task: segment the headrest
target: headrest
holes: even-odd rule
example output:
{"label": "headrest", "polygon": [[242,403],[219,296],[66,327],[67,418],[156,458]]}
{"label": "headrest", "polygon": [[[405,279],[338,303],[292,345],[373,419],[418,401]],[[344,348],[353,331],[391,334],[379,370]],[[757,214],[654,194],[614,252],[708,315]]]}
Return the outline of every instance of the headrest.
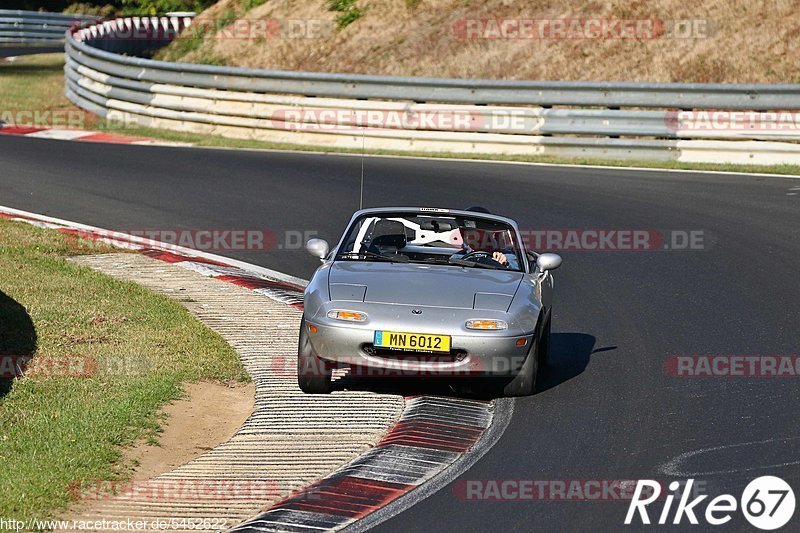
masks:
{"label": "headrest", "polygon": [[405,231],[405,227],[401,222],[384,219],[377,221],[373,229],[370,247],[375,246],[383,247],[388,246],[394,247],[400,249],[406,246],[407,240]]}

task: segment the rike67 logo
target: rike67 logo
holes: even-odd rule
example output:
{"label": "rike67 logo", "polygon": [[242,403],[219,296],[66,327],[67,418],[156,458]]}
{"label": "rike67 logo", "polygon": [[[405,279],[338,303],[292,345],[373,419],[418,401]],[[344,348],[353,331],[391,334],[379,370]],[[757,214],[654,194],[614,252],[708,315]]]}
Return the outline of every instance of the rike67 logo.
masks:
{"label": "rike67 logo", "polygon": [[[744,490],[739,500],[729,494],[722,494],[708,501],[703,512],[701,505],[709,495],[697,496],[691,500],[693,479],[687,481],[683,490],[678,494],[681,485],[677,480],[669,484],[669,493],[663,498],[664,502],[660,512],[653,517],[657,524],[663,525],[669,523],[679,526],[684,518],[691,524],[699,524],[698,515],[711,525],[723,525],[730,521],[739,509],[749,523],[760,530],[775,530],[787,524],[794,514],[796,502],[793,490],[783,479],[773,476],[762,476],[750,482]],[[637,515],[642,524],[652,524],[648,508],[662,496],[662,487],[656,480],[638,480],[624,523],[629,525],[637,521]],[[679,501],[673,513],[672,508],[676,495]],[[653,505],[649,511],[657,511]]]}

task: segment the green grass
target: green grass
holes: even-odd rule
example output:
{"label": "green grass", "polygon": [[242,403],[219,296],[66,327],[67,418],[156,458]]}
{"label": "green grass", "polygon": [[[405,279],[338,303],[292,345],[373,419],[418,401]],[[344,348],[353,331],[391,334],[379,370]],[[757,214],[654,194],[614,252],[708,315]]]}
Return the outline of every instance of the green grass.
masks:
{"label": "green grass", "polygon": [[[229,382],[247,381],[248,377],[233,349],[176,302],[129,282],[122,282],[67,261],[62,256],[98,251],[97,247],[84,249],[80,241],[55,231],[0,219],[0,355],[32,355],[31,375],[3,381],[0,396],[0,516],[19,519],[52,517],[68,506],[75,483],[127,478],[133,465],[124,462],[121,450],[143,439],[156,439],[162,422],[159,408],[183,395],[183,382],[203,380]],[[62,372],[50,373],[51,362],[82,361],[85,375],[65,376]]]}
{"label": "green grass", "polygon": [[[94,116],[80,110],[69,102],[63,94],[64,88],[64,54],[43,54],[19,58],[15,63],[5,63],[0,60],[0,119],[8,122],[17,112],[30,113],[38,112],[42,121],[52,121],[55,112],[60,120],[68,119],[67,113],[82,117],[86,115],[91,116],[88,128],[97,121]],[[45,113],[50,113],[49,118]]]}
{"label": "green grass", "polygon": [[213,52],[210,45],[214,43],[212,37],[211,42],[206,42],[206,34],[215,34],[223,30],[239,18],[245,16],[248,11],[265,3],[268,0],[244,0],[230,8],[226,9],[219,18],[215,19],[213,24],[201,24],[186,28],[179,39],[158,51],[153,58],[157,60],[168,61],[179,61],[190,53],[199,50],[199,54],[192,60],[197,63],[212,65],[225,65],[225,60]]}
{"label": "green grass", "polygon": [[242,5],[243,11],[247,12],[266,3],[267,0],[243,0]]}
{"label": "green grass", "polygon": [[337,24],[337,28],[341,30],[362,17],[365,12],[356,4],[356,0],[328,0],[328,9],[337,13],[335,20]]}
{"label": "green grass", "polygon": [[[48,109],[53,108],[78,110],[63,95],[63,55],[51,54],[25,60],[24,64],[0,65],[0,92],[3,96],[4,110],[13,109],[17,106],[26,109]],[[366,150],[367,154],[417,156],[449,159],[458,158],[479,160],[512,161],[557,164],[597,165],[625,167],[642,167],[672,169],[721,171],[748,173],[766,173],[800,175],[800,165],[743,165],[707,163],[659,162],[647,160],[612,160],[597,158],[561,158],[545,156],[520,156],[480,153],[415,152],[386,150]],[[361,149],[347,149],[325,146],[302,145],[239,139],[233,139],[210,135],[186,133],[105,123],[102,119],[95,120],[88,113],[87,127],[127,135],[137,135],[171,141],[188,142],[201,146],[228,148],[266,149],[339,153],[361,153]],[[213,63],[218,59],[210,56],[206,61]]]}
{"label": "green grass", "polygon": [[184,31],[180,38],[173,42],[170,46],[163,48],[155,54],[154,59],[166,61],[174,61],[200,48],[203,44],[204,31],[195,31],[191,28]]}
{"label": "green grass", "polygon": [[122,13],[126,15],[155,15],[178,11],[194,11],[199,13],[208,7],[214,4],[217,0],[121,0],[122,8]]}
{"label": "green grass", "polygon": [[231,9],[227,9],[223,14],[218,23],[218,30],[226,27],[229,25],[240,16],[235,10]]}

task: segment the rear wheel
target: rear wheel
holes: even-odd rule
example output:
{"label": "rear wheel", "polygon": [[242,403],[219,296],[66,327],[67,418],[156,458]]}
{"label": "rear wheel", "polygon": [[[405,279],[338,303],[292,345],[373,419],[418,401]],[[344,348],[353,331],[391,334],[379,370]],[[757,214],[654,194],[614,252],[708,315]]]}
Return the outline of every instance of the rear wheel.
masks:
{"label": "rear wheel", "polygon": [[298,383],[299,387],[304,393],[317,394],[326,394],[331,392],[331,367],[314,354],[311,344],[308,338],[308,332],[303,318],[301,322],[298,345],[298,358],[297,365]]}

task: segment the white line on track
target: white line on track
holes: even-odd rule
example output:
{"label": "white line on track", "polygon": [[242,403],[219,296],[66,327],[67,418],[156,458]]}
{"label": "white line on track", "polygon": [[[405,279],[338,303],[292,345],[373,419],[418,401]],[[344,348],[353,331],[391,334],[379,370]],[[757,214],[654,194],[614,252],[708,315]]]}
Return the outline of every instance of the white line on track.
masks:
{"label": "white line on track", "polygon": [[[340,152],[330,152],[314,150],[297,150],[258,148],[224,147],[214,146],[182,145],[175,146],[168,141],[162,144],[128,143],[140,146],[167,147],[179,147],[183,149],[229,151],[258,152],[296,155],[300,154],[321,155],[336,157],[354,157],[396,159],[402,159],[426,161],[472,163],[507,165],[515,165],[554,168],[586,169],[647,172],[654,173],[701,174],[711,175],[800,179],[800,175],[752,172],[717,171],[713,170],[661,168],[653,167],[621,166],[607,165],[590,165],[559,163],[552,163],[521,161],[510,161],[466,158],[377,154],[367,154]],[[25,135],[29,137],[34,135]]]}
{"label": "white line on track", "polygon": [[[762,177],[796,179],[800,179],[800,175],[750,172],[721,171],[693,169],[680,169],[648,167],[602,165],[590,165],[559,163],[551,163],[520,161],[505,161],[501,160],[421,156],[377,154],[363,154],[364,158],[404,159],[426,161],[475,163],[490,164],[530,166],[555,168],[590,169],[628,171],[662,172],[667,173],[699,174]],[[202,149],[226,151],[262,152],[293,155],[304,154],[346,157],[363,157],[360,153],[331,152],[308,150],[293,150],[258,148],[235,148],[211,146],[200,146],[194,145],[184,147],[190,149]]]}

